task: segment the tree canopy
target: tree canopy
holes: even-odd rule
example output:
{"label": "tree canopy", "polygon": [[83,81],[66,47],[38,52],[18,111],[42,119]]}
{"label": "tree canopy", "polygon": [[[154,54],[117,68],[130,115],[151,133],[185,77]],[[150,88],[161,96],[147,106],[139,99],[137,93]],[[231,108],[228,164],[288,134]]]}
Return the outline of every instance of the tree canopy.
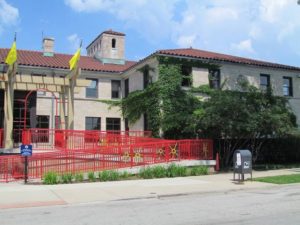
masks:
{"label": "tree canopy", "polygon": [[222,146],[217,150],[221,153],[223,165],[227,165],[230,163],[233,151],[237,149],[246,147],[253,151],[254,157],[257,157],[263,144],[267,139],[287,136],[293,133],[296,129],[296,117],[289,106],[287,98],[284,97],[274,96],[271,89],[263,92],[252,86],[247,86],[244,91],[214,90],[209,92],[207,100],[203,102],[202,108],[194,110],[195,121],[197,121],[197,129],[201,130],[201,135],[210,138],[222,140]]}

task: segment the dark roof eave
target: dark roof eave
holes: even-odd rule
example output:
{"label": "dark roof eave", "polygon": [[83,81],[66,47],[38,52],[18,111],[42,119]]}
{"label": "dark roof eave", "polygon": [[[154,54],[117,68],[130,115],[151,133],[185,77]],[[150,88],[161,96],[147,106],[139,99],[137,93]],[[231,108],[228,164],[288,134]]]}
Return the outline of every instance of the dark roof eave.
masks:
{"label": "dark roof eave", "polygon": [[[42,65],[38,65],[24,64],[18,64],[18,66],[22,66],[35,67],[43,68],[54,69],[59,69],[63,70],[70,71],[69,68],[70,67],[54,67],[56,66],[51,67]],[[100,72],[109,73],[113,73],[120,74],[124,72],[122,71],[106,70],[98,70],[92,69],[80,68],[84,71]],[[4,64],[6,63],[2,62],[0,64]]]}
{"label": "dark roof eave", "polygon": [[156,55],[157,52],[155,52],[153,53],[137,62],[126,69],[122,72],[122,74],[125,73],[130,70],[136,66],[137,66],[144,62],[150,58]]}
{"label": "dark roof eave", "polygon": [[[220,59],[213,58],[199,57],[189,56],[185,55],[173,54],[160,53],[158,52],[160,51],[156,52],[156,55],[168,57],[182,58],[191,59],[206,60],[209,64],[209,61],[220,62],[228,62],[236,64],[240,64],[257,66],[261,67],[278,68],[286,70],[296,71],[300,72],[300,68],[290,66],[276,65],[277,64],[271,65],[255,63],[237,62],[232,60]],[[146,57],[144,60],[145,60],[148,58]],[[153,54],[155,54],[154,52]]]}

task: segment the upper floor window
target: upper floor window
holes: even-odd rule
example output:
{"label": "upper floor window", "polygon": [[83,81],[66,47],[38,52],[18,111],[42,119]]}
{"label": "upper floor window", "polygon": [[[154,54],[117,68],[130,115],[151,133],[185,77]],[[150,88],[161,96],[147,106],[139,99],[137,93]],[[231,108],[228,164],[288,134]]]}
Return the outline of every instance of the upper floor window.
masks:
{"label": "upper floor window", "polygon": [[112,80],[111,83],[111,97],[114,98],[120,98],[120,94],[121,82],[120,80]]}
{"label": "upper floor window", "polygon": [[98,80],[96,79],[86,79],[91,81],[91,83],[86,89],[86,97],[89,98],[98,98]]}
{"label": "upper floor window", "polygon": [[182,65],[181,70],[182,77],[182,81],[181,86],[186,87],[190,87],[192,84],[191,76],[192,72],[192,67],[190,66]]}
{"label": "upper floor window", "polygon": [[292,78],[290,77],[283,77],[283,95],[286,96],[293,96]]}
{"label": "upper floor window", "polygon": [[270,75],[266,74],[260,74],[260,89],[264,91],[266,91],[269,87],[270,89]]}
{"label": "upper floor window", "polygon": [[149,68],[145,68],[143,71],[143,84],[144,86],[143,87],[144,89],[147,88],[147,87],[150,82],[149,78],[150,80],[149,73]]}
{"label": "upper floor window", "polygon": [[220,70],[218,69],[210,69],[209,72],[209,84],[210,88],[216,89],[220,89]]}
{"label": "upper floor window", "polygon": [[126,79],[124,83],[125,89],[125,94],[124,92],[126,98],[129,94],[129,79],[130,78]]}
{"label": "upper floor window", "polygon": [[116,48],[116,39],[114,37],[112,40],[112,48]]}

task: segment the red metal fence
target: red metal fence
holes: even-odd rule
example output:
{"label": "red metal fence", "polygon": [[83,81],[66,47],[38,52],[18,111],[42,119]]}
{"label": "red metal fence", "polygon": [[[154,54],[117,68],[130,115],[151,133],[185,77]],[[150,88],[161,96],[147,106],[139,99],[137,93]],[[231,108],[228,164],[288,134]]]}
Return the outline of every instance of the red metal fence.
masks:
{"label": "red metal fence", "polygon": [[[192,140],[165,140],[152,138],[142,137],[142,133],[130,133],[118,134],[113,132],[109,132],[50,130],[31,129],[29,134],[23,134],[25,139],[33,144],[34,152],[32,156],[28,158],[28,174],[29,178],[40,178],[46,173],[50,171],[56,172],[60,174],[96,171],[115,169],[160,163],[174,161],[190,159],[206,160],[213,159],[213,141],[208,139]],[[18,178],[24,178],[24,157],[17,155],[10,155],[6,156],[0,156],[0,182],[8,182]]]}

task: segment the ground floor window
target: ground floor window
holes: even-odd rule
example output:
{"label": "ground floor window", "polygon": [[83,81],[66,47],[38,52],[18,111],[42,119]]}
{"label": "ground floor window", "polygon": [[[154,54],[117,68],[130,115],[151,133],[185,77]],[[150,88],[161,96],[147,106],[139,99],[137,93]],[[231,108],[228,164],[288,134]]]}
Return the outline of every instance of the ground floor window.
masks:
{"label": "ground floor window", "polygon": [[[32,138],[32,142],[35,143],[48,143],[49,141],[49,130],[41,130],[37,135],[33,134]],[[36,128],[45,129],[49,129],[49,124],[50,116],[46,115],[37,115],[37,117]]]}
{"label": "ground floor window", "polygon": [[114,130],[120,131],[121,129],[121,119],[119,118],[106,118],[106,129],[107,131]]}
{"label": "ground floor window", "polygon": [[88,130],[101,130],[101,118],[99,117],[86,117],[85,122],[85,129]]}
{"label": "ground floor window", "polygon": [[36,128],[45,128],[49,129],[49,118],[51,118],[47,115],[37,115],[36,119],[37,118]]}
{"label": "ground floor window", "polygon": [[125,118],[125,130],[128,131],[129,131],[129,123],[128,118]]}
{"label": "ground floor window", "polygon": [[148,131],[149,128],[148,117],[146,113],[144,115],[144,131]]}

